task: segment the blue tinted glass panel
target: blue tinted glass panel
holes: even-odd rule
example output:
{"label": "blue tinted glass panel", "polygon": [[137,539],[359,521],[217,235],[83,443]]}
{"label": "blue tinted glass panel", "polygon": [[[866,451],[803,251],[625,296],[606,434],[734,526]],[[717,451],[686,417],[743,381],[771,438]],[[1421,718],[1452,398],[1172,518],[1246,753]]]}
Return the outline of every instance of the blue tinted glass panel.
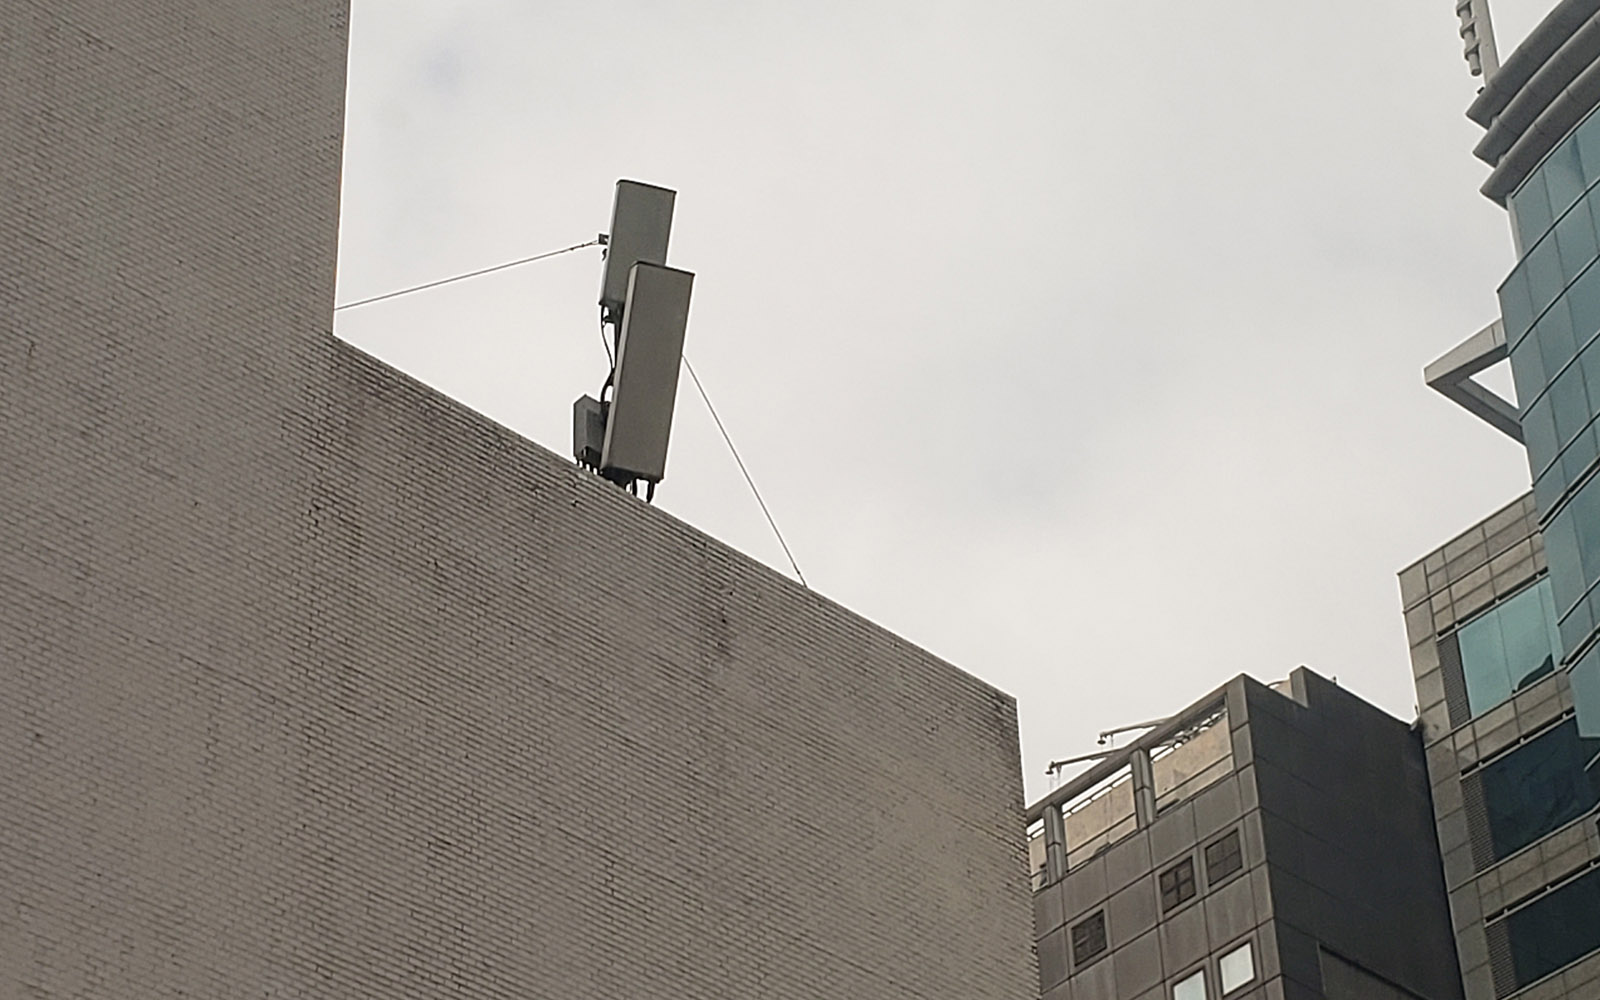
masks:
{"label": "blue tinted glass panel", "polygon": [[1558,613],[1562,612],[1562,601],[1570,602],[1585,591],[1580,565],[1577,555],[1577,534],[1572,515],[1572,509],[1570,505],[1558,513],[1543,529],[1543,534],[1549,567],[1549,578]]}
{"label": "blue tinted glass panel", "polygon": [[1561,635],[1567,638],[1566,648],[1579,647],[1594,629],[1594,621],[1588,601],[1580,599],[1566,614],[1561,623]]}
{"label": "blue tinted glass panel", "polygon": [[1552,672],[1558,658],[1559,644],[1554,605],[1546,578],[1498,607],[1509,673],[1514,691],[1520,691],[1540,678]]}
{"label": "blue tinted glass panel", "polygon": [[1554,219],[1550,209],[1542,171],[1535,171],[1512,198],[1516,205],[1515,216],[1518,222],[1523,246],[1531,247],[1550,227]]}
{"label": "blue tinted glass panel", "polygon": [[1570,502],[1573,523],[1576,529],[1577,543],[1585,590],[1600,578],[1600,480],[1589,480]]}
{"label": "blue tinted glass panel", "polygon": [[1527,285],[1527,267],[1518,266],[1498,291],[1508,342],[1514,344],[1527,333],[1533,319],[1532,305]]}
{"label": "blue tinted glass panel", "polygon": [[1476,716],[1511,698],[1512,688],[1509,673],[1504,664],[1504,645],[1497,622],[1480,622],[1469,632],[1466,628],[1460,633],[1459,640],[1471,714]]}
{"label": "blue tinted glass panel", "polygon": [[1600,947],[1600,883],[1600,869],[1596,869],[1542,897],[1505,918],[1517,987],[1527,986],[1574,962]]}
{"label": "blue tinted glass panel", "polygon": [[1510,352],[1510,358],[1516,395],[1519,400],[1531,400],[1536,398],[1546,386],[1545,373],[1535,333],[1534,337],[1526,338]]}
{"label": "blue tinted glass panel", "polygon": [[1569,309],[1568,328],[1575,332],[1575,342],[1582,342],[1600,330],[1600,268],[1589,267],[1572,285],[1567,291],[1564,299]]}
{"label": "blue tinted glass panel", "polygon": [[1505,858],[1593,809],[1600,801],[1600,772],[1587,771],[1587,765],[1600,751],[1600,740],[1585,740],[1579,736],[1575,720],[1569,720],[1486,766],[1480,771],[1495,859]]}
{"label": "blue tinted glass panel", "polygon": [[1600,646],[1595,646],[1587,653],[1572,670],[1570,677],[1580,735],[1586,738],[1600,738]]}
{"label": "blue tinted glass panel", "polygon": [[1587,186],[1580,165],[1578,147],[1574,137],[1570,137],[1549,154],[1539,169],[1546,181],[1550,205],[1554,216],[1559,218],[1565,210],[1580,198]]}
{"label": "blue tinted glass panel", "polygon": [[1565,485],[1560,474],[1560,466],[1558,461],[1537,477],[1534,482],[1535,507],[1539,510],[1548,510],[1552,508],[1565,490]]}
{"label": "blue tinted glass panel", "polygon": [[1581,364],[1584,380],[1589,396],[1592,400],[1600,400],[1600,342],[1592,342],[1583,350]]}
{"label": "blue tinted glass panel", "polygon": [[[1557,455],[1558,449],[1554,425],[1549,408],[1548,397],[1537,399],[1522,415],[1521,420],[1525,441],[1529,455],[1530,465],[1536,476],[1544,472]],[[1527,351],[1536,350],[1535,345],[1527,344],[1521,349]],[[1523,394],[1522,385],[1518,384],[1517,390],[1520,399]]]}
{"label": "blue tinted glass panel", "polygon": [[[1557,374],[1576,353],[1573,316],[1565,309],[1557,307],[1547,312],[1528,339],[1537,342],[1541,357],[1541,366],[1546,373],[1547,379]],[[1595,283],[1590,280],[1590,274],[1600,275],[1600,270],[1590,269],[1569,292],[1565,303],[1583,306],[1583,318],[1587,319],[1589,300],[1580,297],[1580,293],[1589,291],[1584,287]],[[1600,321],[1600,308],[1596,308],[1595,320]],[[1600,304],[1600,296],[1596,296],[1595,303]]]}
{"label": "blue tinted glass panel", "polygon": [[1591,116],[1579,125],[1575,131],[1575,140],[1578,146],[1580,163],[1585,175],[1591,182],[1600,178],[1600,116]]}
{"label": "blue tinted glass panel", "polygon": [[1524,260],[1528,276],[1531,298],[1531,307],[1535,317],[1560,294],[1565,283],[1561,270],[1556,240],[1547,239],[1533,248]]}
{"label": "blue tinted glass panel", "polygon": [[1513,693],[1551,672],[1560,657],[1553,603],[1550,598],[1548,578],[1544,578],[1459,629],[1458,642],[1471,715],[1475,717],[1510,698]]}
{"label": "blue tinted glass panel", "polygon": [[1578,481],[1596,457],[1596,427],[1592,421],[1564,450],[1560,458],[1561,476],[1568,482]]}
{"label": "blue tinted glass panel", "polygon": [[1580,201],[1555,227],[1555,237],[1558,247],[1563,280],[1570,281],[1594,260],[1600,249],[1597,243],[1588,201]]}
{"label": "blue tinted glass panel", "polygon": [[[1557,377],[1549,390],[1552,416],[1554,420],[1558,442],[1563,445],[1570,441],[1587,425],[1590,411],[1580,369],[1573,365]],[[1547,366],[1551,360],[1547,354],[1545,359]]]}

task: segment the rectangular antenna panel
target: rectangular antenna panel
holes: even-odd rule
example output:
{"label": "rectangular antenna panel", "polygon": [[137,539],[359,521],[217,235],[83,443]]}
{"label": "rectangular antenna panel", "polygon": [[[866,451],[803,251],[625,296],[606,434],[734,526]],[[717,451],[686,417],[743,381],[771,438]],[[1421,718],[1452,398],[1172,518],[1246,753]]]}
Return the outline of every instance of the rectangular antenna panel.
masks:
{"label": "rectangular antenna panel", "polygon": [[632,269],[626,295],[613,396],[610,402],[601,463],[602,471],[619,473],[654,483],[663,478],[694,274],[688,272],[639,262]]}
{"label": "rectangular antenna panel", "polygon": [[634,181],[619,180],[616,187],[612,219],[608,239],[599,304],[615,318],[623,314],[631,270],[637,262],[665,266],[675,199],[675,191]]}

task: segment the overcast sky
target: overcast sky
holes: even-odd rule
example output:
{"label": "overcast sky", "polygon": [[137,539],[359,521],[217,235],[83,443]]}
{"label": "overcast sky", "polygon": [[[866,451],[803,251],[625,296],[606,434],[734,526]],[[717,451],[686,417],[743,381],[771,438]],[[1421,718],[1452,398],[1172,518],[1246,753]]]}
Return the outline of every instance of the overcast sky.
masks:
{"label": "overcast sky", "polygon": [[[1421,367],[1498,315],[1493,291],[1512,263],[1505,214],[1476,193],[1488,169],[1469,155],[1480,131],[1462,116],[1477,87],[1462,60],[1452,1],[1351,0],[1334,6],[1264,0],[1137,4],[1131,2],[643,0],[356,0],[353,16],[339,284],[340,302],[584,241],[607,228],[614,180],[632,177],[679,191],[669,263],[697,274],[686,347],[814,588],[1018,697],[1029,798],[1047,791],[1046,762],[1092,749],[1097,731],[1174,711],[1241,671],[1270,682],[1303,663],[1409,720],[1415,711],[1394,572],[1528,488],[1521,449],[1422,385]],[[607,369],[597,326],[598,250],[594,249],[339,315],[337,334],[559,453],[570,453],[570,402],[598,389]],[[785,572],[786,563],[691,385],[683,380],[660,507]],[[1552,6],[1551,0],[1500,0],[1494,8],[1504,53]]]}

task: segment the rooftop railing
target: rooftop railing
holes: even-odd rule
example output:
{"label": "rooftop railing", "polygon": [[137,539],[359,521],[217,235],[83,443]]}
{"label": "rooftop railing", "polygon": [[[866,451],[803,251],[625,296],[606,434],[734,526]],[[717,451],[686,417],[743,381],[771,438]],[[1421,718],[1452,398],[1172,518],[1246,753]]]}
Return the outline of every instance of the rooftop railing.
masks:
{"label": "rooftop railing", "polygon": [[1028,846],[1033,885],[1036,890],[1055,881],[1233,771],[1232,741],[1225,692],[1220,692],[1199,709],[1165,721],[1123,750],[1112,752],[1029,810]]}

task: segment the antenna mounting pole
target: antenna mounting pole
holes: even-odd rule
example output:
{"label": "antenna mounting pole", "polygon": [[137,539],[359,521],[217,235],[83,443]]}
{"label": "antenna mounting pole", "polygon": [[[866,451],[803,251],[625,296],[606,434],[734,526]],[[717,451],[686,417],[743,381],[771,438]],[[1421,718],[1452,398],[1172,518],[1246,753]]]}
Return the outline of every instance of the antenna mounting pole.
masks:
{"label": "antenna mounting pole", "polygon": [[1460,22],[1460,33],[1464,46],[1464,55],[1473,76],[1481,76],[1486,85],[1498,71],[1500,66],[1488,0],[1456,0],[1456,9]]}

